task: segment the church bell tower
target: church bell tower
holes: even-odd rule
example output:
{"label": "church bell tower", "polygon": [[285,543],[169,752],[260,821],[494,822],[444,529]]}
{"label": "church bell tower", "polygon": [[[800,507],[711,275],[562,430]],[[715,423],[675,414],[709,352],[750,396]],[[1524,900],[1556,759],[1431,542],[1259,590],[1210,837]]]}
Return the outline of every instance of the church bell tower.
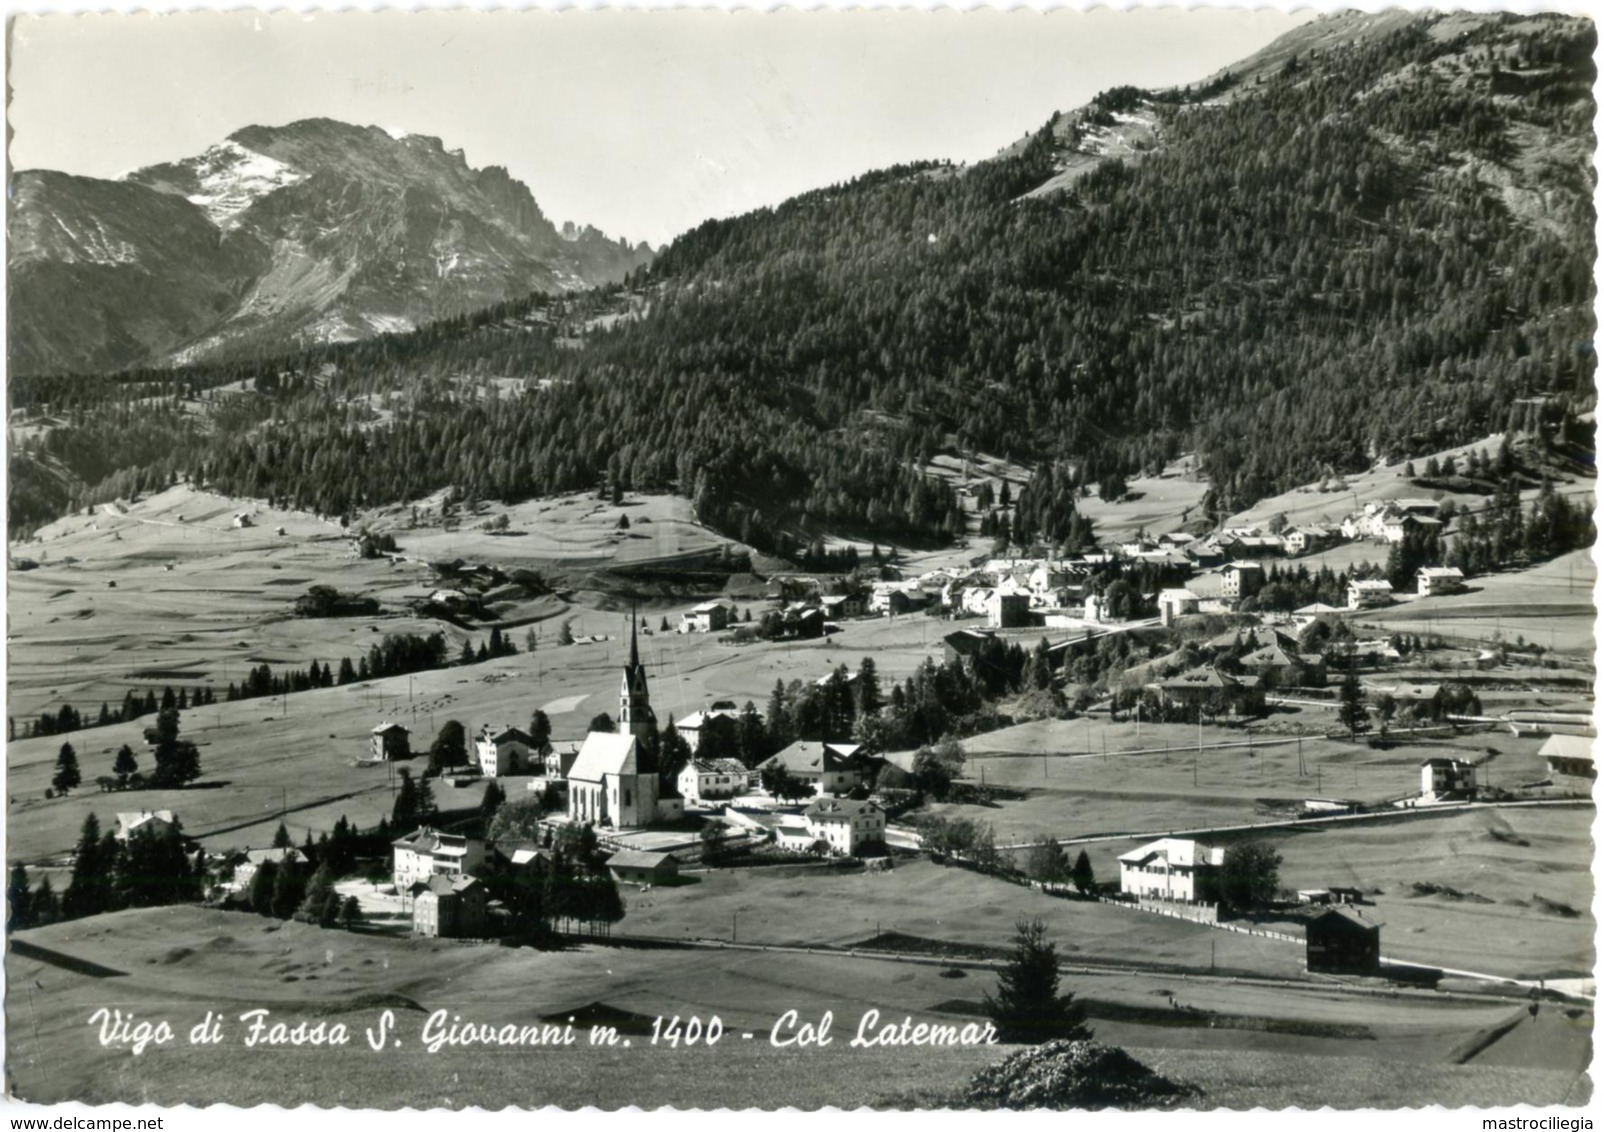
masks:
{"label": "church bell tower", "polygon": [[653,733],[656,726],[655,715],[650,705],[645,668],[639,659],[638,646],[638,618],[632,606],[630,618],[630,656],[623,675],[618,726],[619,732],[640,738]]}

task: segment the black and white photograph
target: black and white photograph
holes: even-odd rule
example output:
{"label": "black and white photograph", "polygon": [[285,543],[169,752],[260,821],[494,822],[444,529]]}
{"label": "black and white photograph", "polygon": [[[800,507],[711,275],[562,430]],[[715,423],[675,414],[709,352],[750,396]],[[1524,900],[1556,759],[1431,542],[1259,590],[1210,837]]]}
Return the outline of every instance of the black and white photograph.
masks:
{"label": "black and white photograph", "polygon": [[1462,1109],[1442,1127],[1590,1130],[1595,1004],[1596,22],[1583,3],[1542,8],[720,9],[14,12],[7,18],[5,1107],[18,1116],[306,1107],[317,1130],[426,1112],[528,1129],[531,1110],[846,1111],[861,1125],[892,1113],[1137,1110],[1163,1128],[1227,1114]]}

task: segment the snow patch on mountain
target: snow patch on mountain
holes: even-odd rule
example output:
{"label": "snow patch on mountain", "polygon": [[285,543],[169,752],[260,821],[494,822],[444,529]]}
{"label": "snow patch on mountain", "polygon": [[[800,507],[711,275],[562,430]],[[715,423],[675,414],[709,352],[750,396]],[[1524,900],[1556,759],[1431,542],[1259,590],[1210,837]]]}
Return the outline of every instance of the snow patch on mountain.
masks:
{"label": "snow patch on mountain", "polygon": [[406,317],[372,313],[366,313],[362,317],[374,332],[382,334],[387,333],[405,333],[416,329],[415,323]]}
{"label": "snow patch on mountain", "polygon": [[198,189],[186,198],[203,209],[217,227],[227,230],[237,227],[239,215],[267,194],[305,179],[307,175],[285,163],[246,148],[231,140],[213,146],[192,161]]}
{"label": "snow patch on mountain", "polygon": [[100,221],[91,219],[89,227],[79,230],[72,228],[60,217],[55,217],[55,224],[65,239],[57,244],[57,254],[61,262],[108,265],[137,263],[137,251],[132,244],[111,235]]}

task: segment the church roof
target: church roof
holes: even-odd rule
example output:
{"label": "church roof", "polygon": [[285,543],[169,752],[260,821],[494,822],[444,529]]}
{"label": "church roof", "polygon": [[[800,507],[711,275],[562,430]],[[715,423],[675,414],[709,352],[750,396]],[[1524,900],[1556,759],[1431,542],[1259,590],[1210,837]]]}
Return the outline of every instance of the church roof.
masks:
{"label": "church roof", "polygon": [[606,775],[638,774],[636,737],[628,734],[594,731],[587,734],[578,756],[567,776],[570,781],[601,782]]}

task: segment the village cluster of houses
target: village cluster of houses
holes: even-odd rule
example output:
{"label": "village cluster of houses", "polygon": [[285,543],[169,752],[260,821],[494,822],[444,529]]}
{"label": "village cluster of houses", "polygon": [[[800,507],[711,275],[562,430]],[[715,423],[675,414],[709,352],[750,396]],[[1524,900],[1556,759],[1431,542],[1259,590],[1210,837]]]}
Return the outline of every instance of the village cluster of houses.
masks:
{"label": "village cluster of houses", "polygon": [[[989,628],[1066,627],[1109,621],[1108,604],[1089,584],[1094,573],[1116,563],[1145,564],[1190,572],[1197,581],[1155,595],[1165,624],[1187,613],[1228,612],[1263,588],[1267,560],[1314,554],[1348,541],[1368,539],[1387,546],[1401,542],[1411,530],[1442,529],[1439,505],[1429,498],[1369,502],[1337,524],[1315,523],[1270,530],[1259,526],[1228,527],[1201,538],[1183,531],[1132,539],[1097,552],[1064,559],[1027,558],[978,560],[968,568],[932,570],[914,577],[885,579],[871,583],[865,592],[832,595],[825,580],[804,574],[771,578],[768,593],[798,635],[817,635],[829,621],[862,616],[894,616],[934,609],[949,617],[983,619]],[[734,610],[729,602],[709,601],[682,615],[680,632],[717,632],[734,624]],[[1422,597],[1462,591],[1466,579],[1457,567],[1426,567],[1417,572],[1416,589]],[[1389,604],[1393,599],[1392,585],[1382,580],[1359,580],[1349,584],[1345,610],[1360,610]],[[1338,612],[1337,607],[1317,606],[1299,613]]]}

